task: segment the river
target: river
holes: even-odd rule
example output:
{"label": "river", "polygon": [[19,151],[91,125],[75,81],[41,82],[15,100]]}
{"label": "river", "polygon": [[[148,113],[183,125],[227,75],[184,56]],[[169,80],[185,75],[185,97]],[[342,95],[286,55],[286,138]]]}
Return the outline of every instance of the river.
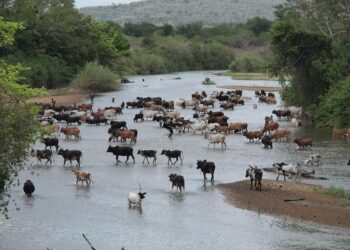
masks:
{"label": "river", "polygon": [[[20,175],[21,184],[28,178],[34,182],[36,190],[32,198],[27,198],[23,195],[22,186],[12,188],[12,198],[20,209],[16,210],[14,206],[10,205],[9,220],[0,219],[0,250],[25,249],[29,250],[48,249],[90,249],[81,234],[84,233],[98,250],[121,249],[192,249],[350,249],[350,230],[329,227],[292,219],[274,217],[236,208],[226,202],[220,191],[208,183],[204,186],[202,174],[196,168],[196,160],[207,159],[216,163],[215,184],[239,181],[243,179],[248,164],[267,167],[278,161],[293,162],[302,162],[311,154],[318,153],[322,155],[323,166],[315,167],[317,175],[327,177],[330,181],[314,181],[302,179],[303,183],[319,184],[328,187],[332,185],[342,186],[350,191],[350,168],[346,166],[349,156],[349,146],[344,143],[333,143],[330,130],[317,130],[310,127],[292,128],[288,121],[282,121],[279,126],[292,129],[292,137],[306,135],[314,138],[314,148],[310,151],[298,151],[293,143],[274,143],[274,150],[265,150],[261,143],[248,143],[247,139],[240,135],[230,135],[227,139],[227,149],[208,147],[203,135],[188,133],[182,134],[174,133],[173,138],[168,138],[168,131],[160,128],[155,122],[134,123],[133,118],[138,109],[128,109],[117,119],[127,121],[130,128],[138,129],[139,133],[137,144],[133,147],[137,163],[115,165],[115,156],[106,153],[108,142],[107,126],[81,126],[82,140],[77,142],[60,139],[60,146],[65,149],[78,149],[83,151],[82,170],[92,173],[93,183],[90,188],[75,184],[75,178],[69,166],[62,168],[63,160],[55,152],[53,165],[47,167],[34,165],[32,170],[22,171]],[[215,86],[204,86],[200,83],[208,76],[219,85],[234,84],[239,85],[278,86],[276,81],[238,81],[209,72],[200,71],[148,76],[134,76],[129,78],[133,83],[123,85],[121,91],[104,94],[95,98],[95,107],[112,106],[112,96],[116,97],[116,104],[134,99],[138,96],[159,96],[166,99],[177,100],[180,96],[189,100],[190,94],[198,90],[212,91],[219,89]],[[252,91],[243,91],[243,95],[253,98],[243,106],[236,106],[234,111],[226,111],[231,121],[248,122],[250,130],[261,129],[266,115],[281,104],[273,105],[259,104]],[[147,194],[141,209],[129,209],[127,203],[127,194],[131,191],[138,191],[138,180]],[[160,155],[161,149],[179,149],[184,151],[184,165],[168,166],[166,157]],[[142,164],[142,158],[136,154],[138,149],[156,149],[158,154],[158,162],[155,166]],[[186,189],[183,194],[173,191],[168,176],[171,172],[185,176]],[[186,116],[192,116],[193,110],[180,111]],[[264,178],[275,178],[274,174],[264,173]],[[35,148],[42,149],[42,144],[36,143]],[[258,109],[253,109],[254,102],[258,105]],[[215,110],[220,110],[217,104]],[[175,77],[182,77],[174,81]]]}

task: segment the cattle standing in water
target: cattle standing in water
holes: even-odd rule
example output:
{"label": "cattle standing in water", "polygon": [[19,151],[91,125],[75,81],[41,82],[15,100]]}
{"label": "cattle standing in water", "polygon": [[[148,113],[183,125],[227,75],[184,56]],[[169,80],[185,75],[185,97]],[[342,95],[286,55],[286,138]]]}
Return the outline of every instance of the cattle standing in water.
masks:
{"label": "cattle standing in water", "polygon": [[109,146],[107,150],[107,152],[109,152],[113,153],[116,157],[116,164],[118,164],[118,162],[122,162],[118,160],[119,155],[120,156],[126,156],[127,158],[125,162],[126,164],[129,159],[130,155],[131,156],[135,164],[135,159],[133,155],[133,148],[126,146],[114,146],[116,147]]}
{"label": "cattle standing in water", "polygon": [[286,179],[285,177],[287,172],[289,174],[289,178],[291,178],[292,175],[296,175],[295,180],[297,179],[301,172],[301,168],[299,164],[287,164],[283,162],[280,163],[274,163],[273,166],[274,167],[277,169],[278,175],[276,179],[277,180],[278,180],[281,173],[282,173],[284,177],[284,182]]}
{"label": "cattle standing in water", "polygon": [[90,185],[91,181],[91,174],[87,172],[79,171],[75,170],[74,172],[76,177],[76,186],[80,180],[81,181],[83,185],[84,180],[88,186]]}
{"label": "cattle standing in water", "polygon": [[66,161],[69,160],[72,166],[72,160],[76,160],[78,164],[79,169],[80,167],[80,160],[82,156],[82,152],[79,150],[66,150],[60,149],[58,153],[58,155],[61,155],[64,159],[64,167]]}
{"label": "cattle standing in water", "polygon": [[273,145],[272,141],[271,141],[269,136],[263,136],[262,138],[262,142],[264,146],[264,148],[268,149],[269,148],[273,149],[271,148],[273,148],[272,143]]}
{"label": "cattle standing in water", "polygon": [[207,173],[211,174],[211,182],[214,182],[214,178],[215,166],[214,162],[208,162],[205,160],[201,161],[197,161],[197,169],[201,169],[202,172],[204,177],[204,181],[206,181],[207,180],[206,175]]}
{"label": "cattle standing in water", "polygon": [[134,122],[138,122],[139,119],[142,123],[144,120],[144,114],[141,112],[137,114],[135,114],[134,118]]}
{"label": "cattle standing in water", "polygon": [[250,177],[251,185],[251,191],[253,187],[253,182],[256,189],[257,190],[261,191],[262,185],[261,181],[262,179],[263,174],[262,170],[257,168],[257,166],[256,165],[254,169],[253,167],[249,165],[250,169],[249,167],[246,171],[246,176],[244,177]]}
{"label": "cattle standing in water", "polygon": [[312,147],[312,142],[314,141],[310,138],[298,138],[294,140],[294,144],[295,142],[299,147],[304,148],[310,146],[308,147]]}
{"label": "cattle standing in water", "polygon": [[44,138],[45,149],[47,149],[47,147],[50,147],[50,150],[52,150],[52,146],[54,146],[56,148],[56,152],[57,152],[59,147],[58,143],[58,139],[56,138]]}
{"label": "cattle standing in water", "polygon": [[141,154],[144,158],[142,163],[144,164],[145,158],[147,161],[149,165],[149,161],[148,158],[154,158],[153,163],[154,165],[156,162],[156,151],[154,150],[138,150],[138,153],[136,154]]}
{"label": "cattle standing in water", "polygon": [[177,189],[176,190],[180,189],[181,193],[183,188],[184,191],[185,189],[185,184],[184,177],[180,175],[174,174],[170,174],[169,177],[169,179],[172,183],[172,190],[175,185]]}
{"label": "cattle standing in water", "polygon": [[26,197],[30,197],[35,190],[35,188],[32,182],[30,181],[32,180],[27,180],[24,184],[23,189],[24,193],[28,196]]}
{"label": "cattle standing in water", "polygon": [[40,161],[40,163],[42,163],[41,159],[45,159],[47,160],[45,164],[46,165],[49,161],[51,165],[52,161],[52,151],[47,149],[41,150],[34,150],[33,148],[31,152],[32,156],[36,156],[38,161]]}
{"label": "cattle standing in water", "polygon": [[[183,162],[183,155],[182,151],[178,150],[162,150],[161,155],[165,155],[168,159],[168,166],[170,161],[174,166],[178,160],[178,158],[180,158],[181,164],[182,166]],[[173,163],[171,159],[172,158],[176,158],[176,161]]]}
{"label": "cattle standing in water", "polygon": [[128,203],[130,208],[132,204],[133,205],[137,207],[141,207],[142,203],[142,199],[146,198],[145,197],[146,192],[141,192],[137,193],[131,192],[128,194]]}
{"label": "cattle standing in water", "polygon": [[205,138],[208,142],[208,146],[209,148],[210,144],[214,144],[214,148],[215,146],[215,144],[219,144],[220,142],[222,149],[223,149],[225,145],[225,149],[227,146],[225,140],[225,135],[219,134],[212,135],[208,135],[206,132],[204,135],[204,140]]}

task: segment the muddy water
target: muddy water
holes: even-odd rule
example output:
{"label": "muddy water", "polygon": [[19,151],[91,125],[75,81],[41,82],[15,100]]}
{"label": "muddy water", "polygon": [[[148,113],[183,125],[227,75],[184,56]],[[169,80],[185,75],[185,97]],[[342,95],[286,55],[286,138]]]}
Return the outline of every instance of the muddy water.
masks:
{"label": "muddy water", "polygon": [[[138,129],[139,135],[134,151],[141,149],[154,149],[158,151],[158,162],[155,166],[142,164],[142,159],[135,151],[136,163],[115,165],[115,158],[106,152],[108,145],[107,126],[95,127],[83,125],[81,129],[83,139],[78,142],[60,140],[61,147],[71,149],[79,149],[83,151],[82,170],[90,172],[93,178],[93,185],[89,188],[79,185],[75,185],[73,173],[69,167],[63,168],[63,160],[55,154],[55,161],[50,167],[36,166],[33,176],[29,171],[22,172],[20,178],[22,182],[30,178],[36,186],[35,195],[29,199],[24,197],[21,187],[13,189],[12,196],[20,208],[18,212],[12,205],[10,212],[11,220],[0,220],[0,249],[81,249],[89,249],[80,233],[85,233],[97,250],[123,248],[129,249],[350,249],[350,231],[345,229],[337,229],[290,219],[281,219],[236,208],[226,203],[222,194],[208,183],[204,186],[202,174],[195,168],[196,160],[203,159],[214,161],[217,166],[215,183],[233,182],[244,179],[244,174],[248,164],[266,167],[276,161],[301,162],[311,153],[321,153],[324,165],[316,168],[317,175],[328,177],[329,181],[301,181],[327,186],[334,185],[343,186],[350,191],[350,170],[346,165],[349,149],[348,145],[332,143],[329,130],[315,130],[308,127],[301,129],[291,128],[289,122],[281,122],[281,126],[292,129],[293,136],[309,135],[315,139],[315,145],[312,151],[298,151],[293,143],[274,143],[274,150],[264,150],[261,144],[249,143],[240,135],[230,135],[227,139],[228,149],[222,150],[218,147],[209,149],[202,135],[180,134],[174,133],[172,140],[167,137],[168,132],[152,122],[136,123],[132,121],[134,114],[140,110],[128,109],[118,119],[127,121],[130,128]],[[171,75],[139,76],[130,78],[134,83],[124,85],[121,91],[102,95],[95,99],[97,107],[111,106],[111,97],[115,96],[117,105],[126,100],[132,100],[139,96],[157,96],[175,100],[180,97],[188,98],[196,90],[216,91],[216,86],[203,86],[200,82],[208,76],[220,85],[229,84],[267,86],[275,86],[278,82],[268,81],[234,81],[227,77],[217,76],[210,72],[188,72]],[[244,95],[253,97],[252,101],[227,112],[231,122],[236,121],[248,122],[250,129],[260,129],[263,125],[263,119],[277,107],[260,104],[254,111],[253,104],[258,102],[251,91],[244,91]],[[138,190],[138,179],[147,194],[141,209],[129,209],[127,205],[127,192]],[[184,151],[184,165],[168,166],[166,158],[159,155],[161,149],[179,149]],[[186,191],[182,194],[172,191],[167,176],[171,173],[184,175],[186,183]],[[192,110],[180,111],[186,116],[192,116]],[[265,173],[263,178],[274,178],[274,175]],[[181,81],[172,79],[181,76]],[[35,148],[43,148],[38,143]]]}

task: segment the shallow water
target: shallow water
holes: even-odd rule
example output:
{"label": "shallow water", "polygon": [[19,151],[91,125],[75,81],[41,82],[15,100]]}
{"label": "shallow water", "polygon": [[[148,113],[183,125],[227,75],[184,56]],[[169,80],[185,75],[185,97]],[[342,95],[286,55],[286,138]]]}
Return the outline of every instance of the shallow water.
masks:
{"label": "shallow water", "polygon": [[[76,186],[73,173],[69,167],[63,168],[63,160],[55,154],[55,161],[50,167],[36,166],[33,176],[29,171],[23,171],[20,177],[22,183],[27,179],[31,179],[37,188],[32,198],[24,198],[21,186],[12,190],[12,197],[21,209],[17,211],[11,205],[10,220],[0,219],[0,249],[84,249],[88,249],[88,245],[80,234],[84,232],[97,249],[119,249],[123,246],[127,249],[350,249],[350,230],[327,227],[291,219],[282,219],[236,208],[226,202],[221,192],[208,183],[204,186],[202,174],[196,169],[196,160],[203,159],[214,161],[217,167],[215,177],[215,184],[242,180],[248,164],[266,167],[277,161],[294,162],[302,162],[309,154],[320,153],[324,164],[316,169],[317,175],[327,177],[330,181],[315,181],[302,179],[302,182],[328,186],[333,185],[342,186],[350,191],[350,169],[345,165],[348,159],[349,146],[343,143],[332,143],[330,130],[315,130],[310,127],[300,128],[291,128],[288,122],[281,122],[280,126],[292,129],[293,137],[304,135],[313,137],[315,141],[314,149],[307,151],[296,150],[295,143],[274,143],[274,150],[264,150],[262,144],[248,143],[246,139],[240,135],[230,135],[227,139],[228,149],[208,147],[202,135],[182,134],[174,133],[173,138],[168,138],[168,132],[152,122],[136,123],[132,121],[133,117],[139,110],[128,109],[117,119],[127,121],[130,128],[138,129],[139,134],[137,143],[134,147],[136,163],[115,165],[115,156],[106,153],[108,142],[107,126],[81,126],[83,140],[77,142],[60,139],[60,147],[83,150],[82,170],[92,173],[93,185],[89,188],[80,185]],[[111,106],[112,95],[116,97],[116,104],[134,99],[138,96],[159,96],[166,99],[190,98],[190,94],[197,90],[206,90],[208,94],[213,90],[219,90],[214,86],[203,86],[200,82],[208,76],[219,85],[229,84],[267,86],[275,86],[279,83],[272,81],[234,81],[227,77],[214,75],[213,72],[186,72],[177,74],[129,77],[136,82],[124,85],[121,91],[105,94],[95,98],[95,107]],[[278,107],[264,104],[259,104],[252,91],[243,91],[244,95],[251,96],[254,100],[227,112],[231,122],[238,121],[247,122],[251,131],[263,127],[264,117]],[[141,209],[129,209],[127,203],[127,194],[131,191],[138,191],[138,180],[147,194]],[[184,165],[167,166],[167,159],[159,154],[162,149],[179,149],[184,151]],[[184,175],[186,183],[186,191],[182,194],[171,190],[171,184],[168,179],[170,172]],[[158,159],[156,166],[142,164],[142,158],[136,154],[138,149],[157,149]],[[192,116],[193,110],[180,111],[186,116]],[[264,173],[264,178],[275,178],[274,174]],[[252,109],[255,102],[259,105],[257,110]],[[41,149],[42,145],[38,143],[35,147]],[[181,80],[172,80],[180,75]]]}

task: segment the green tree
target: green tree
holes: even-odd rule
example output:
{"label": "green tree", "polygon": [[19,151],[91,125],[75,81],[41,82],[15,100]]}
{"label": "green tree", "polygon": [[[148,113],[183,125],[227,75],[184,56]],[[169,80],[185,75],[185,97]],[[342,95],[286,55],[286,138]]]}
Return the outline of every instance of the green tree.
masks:
{"label": "green tree", "polygon": [[[35,105],[27,103],[27,99],[42,92],[40,90],[32,89],[25,85],[18,84],[21,80],[21,74],[23,67],[19,65],[9,65],[0,60],[0,136],[1,140],[0,149],[0,210],[8,218],[8,206],[10,197],[9,190],[11,186],[18,184],[18,176],[19,172],[23,167],[25,158],[28,154],[29,145],[33,142],[38,126],[36,115],[37,111]],[[9,46],[13,41],[14,32],[22,28],[20,24],[9,22],[5,22],[0,18],[0,37],[5,38],[2,41],[2,46]]]}
{"label": "green tree", "polygon": [[201,31],[203,26],[202,22],[194,22],[184,25],[178,27],[177,30],[178,33],[188,38],[192,38],[197,35],[199,35]]}

